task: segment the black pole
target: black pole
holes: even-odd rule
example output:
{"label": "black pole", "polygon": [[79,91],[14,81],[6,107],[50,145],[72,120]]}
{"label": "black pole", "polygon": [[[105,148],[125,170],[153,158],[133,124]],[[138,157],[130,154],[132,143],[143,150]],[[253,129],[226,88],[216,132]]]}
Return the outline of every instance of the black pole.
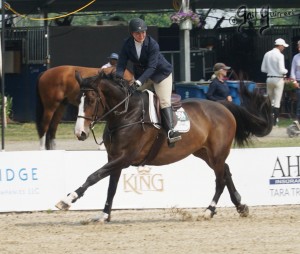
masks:
{"label": "black pole", "polygon": [[1,0],[1,10],[2,16],[1,43],[1,69],[2,67],[1,74],[1,88],[2,104],[2,108],[1,112],[2,116],[2,134],[1,132],[2,140],[2,151],[6,150],[5,149],[5,120],[6,116],[5,107],[5,99],[4,101],[5,95],[5,81],[4,64],[5,44],[5,11],[4,0]]}

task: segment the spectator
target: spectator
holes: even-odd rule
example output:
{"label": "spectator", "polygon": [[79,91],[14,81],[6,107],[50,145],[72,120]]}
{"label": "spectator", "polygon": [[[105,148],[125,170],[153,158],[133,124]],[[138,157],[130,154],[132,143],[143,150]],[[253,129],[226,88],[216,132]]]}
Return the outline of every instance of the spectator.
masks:
{"label": "spectator", "polygon": [[300,89],[299,85],[300,79],[300,39],[297,44],[298,52],[293,58],[291,67],[290,78],[297,82],[295,84],[296,89],[297,101],[296,114],[298,122],[298,127],[300,130]]}
{"label": "spectator", "polygon": [[[101,68],[108,68],[114,66],[116,66],[118,61],[119,56],[118,55],[117,53],[111,53],[111,54],[108,58],[109,62],[102,66]],[[101,150],[106,150],[106,149],[103,143],[103,141],[102,139],[98,149]]]}
{"label": "spectator", "polygon": [[214,77],[211,82],[207,93],[207,98],[210,100],[214,101],[227,100],[231,102],[232,102],[232,98],[230,94],[230,90],[225,81],[226,81],[227,71],[231,69],[231,67],[227,66],[223,63],[216,63],[213,69],[214,73]]}
{"label": "spectator", "polygon": [[114,66],[116,66],[118,61],[119,56],[117,55],[119,54],[114,53],[110,53],[112,54],[108,57],[109,61],[109,62],[102,66],[101,68],[108,68]]}
{"label": "spectator", "polygon": [[266,82],[267,88],[267,93],[271,101],[273,108],[273,125],[276,126],[278,121],[280,105],[281,103],[281,99],[284,87],[284,78],[288,71],[285,67],[284,55],[282,53],[285,48],[289,46],[283,39],[280,38],[275,40],[275,45],[273,49],[269,51],[264,55],[261,67],[261,71],[267,74],[267,78]]}

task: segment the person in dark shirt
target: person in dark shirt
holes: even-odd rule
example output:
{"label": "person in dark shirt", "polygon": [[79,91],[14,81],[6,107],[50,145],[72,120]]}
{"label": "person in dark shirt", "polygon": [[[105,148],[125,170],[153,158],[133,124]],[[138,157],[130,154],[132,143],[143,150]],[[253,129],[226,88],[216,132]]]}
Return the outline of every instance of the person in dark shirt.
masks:
{"label": "person in dark shirt", "polygon": [[227,66],[223,63],[216,63],[213,69],[215,77],[212,81],[209,87],[207,94],[207,99],[214,101],[227,100],[231,102],[232,101],[232,97],[230,95],[230,91],[225,81],[227,75],[227,71],[231,69],[231,67]]}

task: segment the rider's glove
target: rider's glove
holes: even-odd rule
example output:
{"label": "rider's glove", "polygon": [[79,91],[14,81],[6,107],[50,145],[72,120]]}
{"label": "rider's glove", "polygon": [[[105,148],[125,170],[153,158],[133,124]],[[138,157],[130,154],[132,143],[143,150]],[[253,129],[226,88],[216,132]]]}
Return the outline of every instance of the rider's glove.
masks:
{"label": "rider's glove", "polygon": [[135,80],[131,86],[129,86],[128,90],[130,94],[132,94],[142,85],[140,81],[138,80],[136,80],[136,82]]}

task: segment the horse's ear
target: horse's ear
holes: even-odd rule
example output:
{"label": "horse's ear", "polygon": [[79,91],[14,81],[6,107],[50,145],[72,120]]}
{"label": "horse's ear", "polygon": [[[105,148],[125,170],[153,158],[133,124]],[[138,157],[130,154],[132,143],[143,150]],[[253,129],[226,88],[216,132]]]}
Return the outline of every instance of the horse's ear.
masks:
{"label": "horse's ear", "polygon": [[75,78],[79,84],[80,86],[82,82],[82,78],[81,75],[79,71],[75,70]]}

